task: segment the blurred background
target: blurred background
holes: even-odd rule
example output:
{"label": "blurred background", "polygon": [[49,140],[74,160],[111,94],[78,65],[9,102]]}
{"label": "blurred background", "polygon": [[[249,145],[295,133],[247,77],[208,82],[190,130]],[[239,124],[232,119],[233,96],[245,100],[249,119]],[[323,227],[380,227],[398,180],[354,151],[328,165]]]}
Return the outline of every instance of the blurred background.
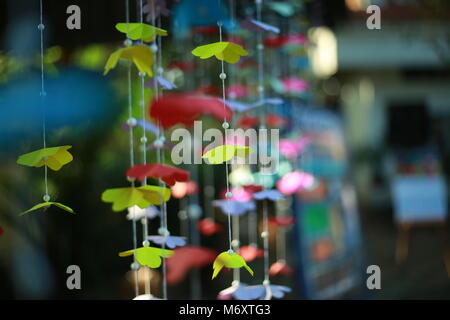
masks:
{"label": "blurred background", "polygon": [[[447,220],[450,147],[450,2],[443,0],[345,0],[276,1],[263,1],[263,21],[280,28],[281,34],[265,36],[265,73],[268,96],[283,98],[283,103],[273,107],[274,125],[287,140],[304,134],[311,140],[301,156],[284,160],[273,182],[297,168],[314,176],[315,185],[288,196],[270,207],[271,218],[294,218],[283,224],[280,219],[271,224],[271,256],[272,282],[292,287],[287,299],[450,299],[450,257]],[[75,209],[77,215],[73,216],[54,209],[22,216],[17,215],[40,201],[43,194],[43,170],[16,165],[17,156],[42,147],[42,111],[40,107],[39,2],[26,0],[0,0],[0,299],[133,299],[133,285],[129,259],[118,257],[118,252],[132,248],[132,227],[125,213],[112,212],[110,204],[101,202],[101,194],[106,188],[128,186],[124,173],[128,167],[127,88],[125,68],[119,66],[106,77],[102,75],[107,56],[123,44],[124,36],[114,28],[116,23],[125,21],[125,0],[74,0],[44,1],[44,32],[48,146],[73,145],[74,161],[60,171],[48,173],[51,197]],[[254,1],[203,1],[166,1],[170,15],[162,15],[161,24],[170,34],[162,39],[164,76],[176,85],[179,92],[194,92],[220,96],[218,61],[194,59],[190,51],[198,45],[218,41],[215,21],[220,18],[231,22],[225,29],[226,36],[242,42],[251,55],[231,70],[231,99],[247,102],[256,100],[257,73],[254,35],[232,26],[232,22],[255,16]],[[168,203],[171,234],[187,236],[190,244],[220,252],[226,249],[227,235],[225,230],[208,233],[197,224],[207,218],[226,227],[226,216],[211,206],[211,200],[220,198],[225,185],[222,166],[186,165],[195,184]],[[210,281],[211,264],[194,269],[169,285],[169,299],[215,299],[219,292],[231,285],[232,272],[225,273],[220,279]],[[249,214],[240,218],[240,244],[258,242],[250,227],[262,224],[258,213],[256,223]],[[69,290],[66,286],[68,265],[81,266],[82,290]],[[81,30],[68,30],[66,8],[73,3],[81,8]],[[378,265],[381,270],[381,290],[367,290],[368,265]],[[368,29],[366,22],[372,14],[365,11],[370,4],[381,8],[381,29]],[[138,73],[133,71],[133,108],[138,115],[139,101]],[[157,269],[152,272],[152,292],[160,296],[161,271]],[[253,174],[237,171],[236,186],[247,178],[254,182],[259,178]],[[235,112],[234,124],[242,124],[253,115]],[[137,21],[138,7],[135,1],[130,1],[130,21]],[[263,273],[261,257],[250,262],[257,275]],[[204,127],[220,127],[220,122],[204,116]],[[242,272],[241,281],[256,284],[263,279],[252,279]],[[157,232],[159,221],[150,220],[151,235]],[[154,152],[149,153],[149,162],[157,161]],[[147,99],[151,96],[151,88],[146,88]]]}

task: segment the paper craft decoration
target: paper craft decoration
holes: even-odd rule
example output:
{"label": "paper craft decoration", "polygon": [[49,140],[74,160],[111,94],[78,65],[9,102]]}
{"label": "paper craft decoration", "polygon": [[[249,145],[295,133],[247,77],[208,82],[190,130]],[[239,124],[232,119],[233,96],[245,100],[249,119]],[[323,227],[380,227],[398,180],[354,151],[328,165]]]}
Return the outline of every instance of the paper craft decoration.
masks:
{"label": "paper craft decoration", "polygon": [[162,300],[164,299],[160,299],[150,294],[143,294],[139,295],[132,299],[133,300]]}
{"label": "paper craft decoration", "polygon": [[262,200],[267,199],[273,201],[279,200],[279,199],[283,198],[283,194],[276,190],[264,190],[253,194],[253,198],[257,200]]}
{"label": "paper craft decoration", "polygon": [[212,280],[216,277],[223,267],[234,269],[244,267],[253,277],[254,273],[253,270],[249,267],[243,258],[238,254],[234,252],[225,251],[218,255],[215,260],[213,264],[213,271]]}
{"label": "paper craft decoration", "polygon": [[209,164],[221,164],[230,160],[235,157],[244,158],[249,155],[253,152],[252,148],[248,146],[234,145],[222,145],[212,149],[208,151],[203,154],[202,158],[208,159]]}
{"label": "paper craft decoration", "polygon": [[161,265],[162,261],[161,257],[165,258],[169,258],[173,255],[173,251],[171,250],[157,248],[148,246],[150,247],[144,247],[138,248],[134,250],[130,250],[118,253],[120,257],[125,257],[134,255],[136,260],[139,264],[143,266],[147,266],[151,268],[157,268]]}
{"label": "paper craft decoration", "polygon": [[156,79],[159,85],[163,88],[168,90],[172,90],[177,88],[177,86],[167,79],[161,76],[157,76]]}
{"label": "paper craft decoration", "polygon": [[226,95],[232,99],[241,99],[247,97],[248,93],[248,90],[246,86],[239,84],[233,84],[235,85],[230,85],[226,90]]}
{"label": "paper craft decoration", "polygon": [[279,275],[292,275],[294,271],[293,270],[284,260],[278,260],[270,266],[269,270],[269,274],[272,276]]}
{"label": "paper craft decoration", "polygon": [[142,209],[139,207],[135,205],[135,206],[128,208],[128,212],[127,217],[128,220],[136,220],[134,221],[140,220],[144,218],[153,219],[158,216],[160,216],[160,212],[158,208],[154,206],[149,206],[146,208]]}
{"label": "paper craft decoration", "polygon": [[147,14],[146,19],[147,23],[161,16],[167,16],[170,14],[170,10],[167,7],[166,0],[147,0],[147,5],[146,3],[143,7],[143,12]]}
{"label": "paper craft decoration", "polygon": [[217,297],[218,300],[231,300],[233,296],[233,294],[238,288],[242,286],[246,286],[246,284],[244,284],[241,282],[235,281],[237,282],[233,282],[231,286],[219,292],[218,296]]}
{"label": "paper craft decoration", "polygon": [[170,166],[156,163],[158,164],[152,164],[136,165],[132,167],[127,170],[126,176],[132,178],[136,178],[141,181],[145,181],[145,178],[150,177],[156,179],[160,178],[163,181],[168,185],[171,186],[175,185],[176,182],[187,182],[190,175],[188,171],[177,168]]}
{"label": "paper craft decoration", "polygon": [[171,187],[171,192],[173,197],[179,199],[183,198],[187,195],[195,194],[197,192],[198,188],[197,184],[193,181],[189,181],[185,182],[177,182],[172,186]]}
{"label": "paper craft decoration", "polygon": [[277,226],[284,227],[292,226],[293,225],[295,220],[294,217],[290,216],[285,216],[287,217],[279,217],[269,218],[269,223],[271,223]]}
{"label": "paper craft decoration", "polygon": [[186,239],[185,237],[171,236],[148,236],[148,240],[149,240],[157,244],[161,245],[165,244],[165,246],[171,249],[178,247],[184,246],[186,243]]}
{"label": "paper craft decoration", "polygon": [[[251,201],[252,199],[252,194],[250,191],[240,187],[238,188],[234,188],[232,191],[232,195],[231,199],[240,202],[244,202]],[[225,192],[226,194],[226,189]]]}
{"label": "paper craft decoration", "polygon": [[238,123],[239,127],[246,128],[253,128],[258,126],[260,122],[259,118],[255,116],[249,116],[247,115],[240,118]]}
{"label": "paper craft decoration", "polygon": [[112,53],[108,59],[105,66],[104,75],[106,75],[110,70],[115,68],[120,59],[128,60],[133,62],[140,72],[146,73],[149,76],[153,76],[152,67],[154,60],[154,55],[152,51],[148,47],[144,45],[138,45],[136,46],[132,46],[120,49]]}
{"label": "paper craft decoration", "polygon": [[280,127],[285,126],[288,122],[288,120],[286,118],[279,116],[275,114],[268,114],[266,118],[266,122],[267,126],[272,127]]}
{"label": "paper craft decoration", "polygon": [[102,193],[101,201],[113,203],[112,211],[121,211],[125,209],[136,205],[142,209],[146,208],[151,205],[160,205],[162,201],[167,202],[170,198],[170,189],[156,186],[152,186],[146,185],[148,186],[119,188],[108,189]]}
{"label": "paper craft decoration", "polygon": [[206,218],[202,219],[198,222],[198,227],[199,231],[202,235],[209,236],[214,234],[222,230],[222,226],[219,224],[215,223],[212,219]]}
{"label": "paper craft decoration", "polygon": [[[257,102],[251,103],[245,103],[233,100],[227,100],[225,103],[229,108],[235,111],[240,112],[244,112],[264,105],[265,104],[275,105],[279,105],[284,103],[282,99],[276,98],[267,98]],[[224,99],[218,99],[223,103]]]}
{"label": "paper craft decoration", "polygon": [[269,32],[278,33],[280,32],[280,29],[276,27],[260,21],[252,19],[246,19],[248,20],[244,20],[241,24],[241,27],[246,29],[250,31],[257,32],[265,31]]}
{"label": "paper craft decoration", "polygon": [[248,211],[255,210],[256,209],[256,205],[254,201],[243,202],[232,200],[215,200],[211,203],[216,207],[219,207],[224,214],[237,215],[242,215],[246,212]]}
{"label": "paper craft decoration", "polygon": [[292,291],[289,287],[277,285],[269,285],[267,286],[263,285],[259,285],[249,286],[242,284],[233,294],[234,298],[238,300],[256,300],[265,299],[273,297],[278,298],[283,298],[286,293]]}
{"label": "paper craft decoration", "polygon": [[172,257],[166,261],[167,267],[167,281],[169,285],[174,285],[180,282],[185,278],[187,274],[191,269],[204,267],[208,265],[213,262],[217,254],[217,252],[211,249],[202,247],[194,246],[187,246],[183,247],[175,248]]}
{"label": "paper craft decoration", "polygon": [[195,120],[199,118],[202,115],[210,115],[222,122],[224,118],[231,119],[232,117],[232,112],[230,108],[226,106],[224,107],[223,103],[217,98],[203,95],[185,94],[168,94],[152,101],[149,112],[150,116],[159,122],[162,127],[166,129],[178,124],[183,124],[187,126],[192,126]]}
{"label": "paper craft decoration", "polygon": [[238,252],[246,262],[250,262],[257,258],[263,257],[264,255],[264,251],[252,245],[247,245],[249,246],[244,246],[239,248]]}
{"label": "paper craft decoration", "polygon": [[115,27],[119,31],[127,35],[127,38],[134,40],[141,40],[145,42],[151,42],[155,40],[156,36],[167,36],[168,34],[166,30],[155,27],[154,26],[142,23],[117,23]]}
{"label": "paper craft decoration", "polygon": [[229,42],[217,42],[215,43],[209,44],[197,47],[192,52],[192,54],[201,58],[202,59],[207,59],[214,56],[219,60],[225,61],[229,63],[233,64],[239,61],[241,56],[246,56],[250,54],[239,45],[235,43]]}
{"label": "paper craft decoration", "polygon": [[300,191],[304,189],[311,188],[314,183],[314,177],[310,174],[303,172],[295,171],[287,174],[277,181],[277,187],[279,191],[286,195],[290,195]]}
{"label": "paper craft decoration", "polygon": [[280,153],[285,157],[288,159],[291,159],[296,157],[302,153],[304,149],[308,146],[310,142],[310,138],[306,136],[302,136],[297,139],[292,140],[288,139],[280,139],[279,148]]}
{"label": "paper craft decoration", "polygon": [[0,228],[0,235],[1,237],[4,233],[4,230],[1,226]]}
{"label": "paper craft decoration", "polygon": [[73,146],[66,145],[57,147],[44,148],[19,156],[17,163],[25,166],[36,167],[41,167],[45,165],[51,169],[55,171],[60,170],[63,166],[67,164],[73,160],[73,156],[67,150]]}
{"label": "paper craft decoration", "polygon": [[43,208],[45,210],[51,206],[53,205],[61,209],[70,213],[74,213],[73,209],[72,209],[69,207],[60,203],[56,202],[44,201],[46,202],[40,203],[25,211],[19,214],[21,215]]}

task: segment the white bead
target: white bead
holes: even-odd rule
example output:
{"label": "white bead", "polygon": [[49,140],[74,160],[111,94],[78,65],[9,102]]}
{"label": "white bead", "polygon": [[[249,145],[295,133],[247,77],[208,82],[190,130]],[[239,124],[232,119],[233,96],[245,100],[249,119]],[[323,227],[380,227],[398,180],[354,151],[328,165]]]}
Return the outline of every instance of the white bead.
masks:
{"label": "white bead", "polygon": [[262,0],[255,0],[256,5],[257,4],[261,4],[262,2]]}
{"label": "white bead", "polygon": [[223,72],[219,74],[219,78],[222,80],[225,80],[227,77],[226,73],[223,73]]}
{"label": "white bead", "polygon": [[128,47],[132,46],[133,43],[131,39],[127,39],[124,41],[124,45]]}
{"label": "white bead", "polygon": [[135,262],[133,262],[130,266],[131,269],[135,271],[139,270],[140,268],[140,267],[139,263]]}
{"label": "white bead", "polygon": [[40,96],[45,97],[47,95],[45,91],[41,91],[40,94]]}
{"label": "white bead", "polygon": [[156,52],[158,51],[158,46],[156,44],[152,44],[150,47],[150,50],[155,53]]}
{"label": "white bead", "polygon": [[238,248],[240,244],[239,240],[235,239],[236,240],[232,240],[231,245],[236,248],[237,246]]}
{"label": "white bead", "polygon": [[159,149],[160,147],[161,149],[164,145],[164,142],[159,139],[156,139],[153,143],[154,146]]}
{"label": "white bead", "polygon": [[222,127],[225,129],[228,129],[229,127],[229,123],[225,121],[225,122],[222,123]]}
{"label": "white bead", "polygon": [[51,198],[50,197],[48,194],[46,194],[43,196],[43,200],[46,202],[50,201]]}
{"label": "white bead", "polygon": [[44,30],[45,29],[45,25],[41,23],[38,25],[38,29],[40,30]]}
{"label": "white bead", "polygon": [[229,199],[232,198],[232,192],[228,191],[227,193],[226,191],[225,197]]}
{"label": "white bead", "polygon": [[230,254],[233,254],[235,252],[231,249],[230,248],[227,252]]}
{"label": "white bead", "polygon": [[160,227],[158,230],[158,234],[162,236],[169,236],[170,234],[169,230],[166,229],[168,228]]}
{"label": "white bead", "polygon": [[193,219],[197,219],[201,217],[202,213],[202,211],[201,207],[197,204],[192,204],[188,206],[187,211],[188,212],[188,216]]}
{"label": "white bead", "polygon": [[259,86],[258,85],[257,90],[259,93],[264,92],[264,86]]}
{"label": "white bead", "polygon": [[265,239],[266,238],[269,236],[268,232],[265,231],[261,233],[261,238]]}
{"label": "white bead", "polygon": [[233,286],[238,286],[239,285],[239,281],[237,280],[233,280],[231,284]]}
{"label": "white bead", "polygon": [[127,180],[130,182],[134,182],[135,180],[135,178],[133,177],[128,177],[127,175]]}
{"label": "white bead", "polygon": [[270,285],[270,281],[268,280],[264,280],[262,284],[265,286],[266,286]]}
{"label": "white bead", "polygon": [[149,247],[150,245],[150,244],[149,240],[144,240],[142,243],[143,246],[145,247]]}
{"label": "white bead", "polygon": [[229,95],[230,99],[236,99],[237,97],[236,93],[235,92],[231,92]]}
{"label": "white bead", "polygon": [[140,142],[143,143],[147,143],[148,140],[146,136],[144,136],[140,138]]}
{"label": "white bead", "polygon": [[257,47],[258,50],[263,50],[264,49],[264,45],[262,44],[258,44]]}
{"label": "white bead", "polygon": [[134,117],[130,118],[127,120],[127,124],[131,127],[135,127],[137,125],[137,121],[136,118],[132,118]]}
{"label": "white bead", "polygon": [[160,67],[157,68],[157,73],[161,75],[164,73],[164,68]]}
{"label": "white bead", "polygon": [[140,73],[139,71],[139,76],[141,77],[145,77],[146,75],[146,73],[141,71]]}
{"label": "white bead", "polygon": [[184,220],[186,220],[188,218],[187,213],[185,210],[180,210],[178,213],[178,215],[179,219]]}

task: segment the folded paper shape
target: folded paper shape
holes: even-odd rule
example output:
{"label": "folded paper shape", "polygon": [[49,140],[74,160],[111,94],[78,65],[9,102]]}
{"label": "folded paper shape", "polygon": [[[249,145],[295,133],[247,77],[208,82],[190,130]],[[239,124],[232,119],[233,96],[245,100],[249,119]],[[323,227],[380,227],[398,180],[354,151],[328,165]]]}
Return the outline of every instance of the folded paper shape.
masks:
{"label": "folded paper shape", "polygon": [[198,222],[198,227],[199,231],[202,235],[209,236],[214,234],[222,230],[222,226],[219,224],[215,223],[212,219],[208,218],[204,218]]}
{"label": "folded paper shape", "polygon": [[283,198],[283,194],[276,190],[264,190],[253,194],[253,198],[257,200],[262,200],[267,199],[273,201],[279,200],[279,199]]}
{"label": "folded paper shape", "polygon": [[113,203],[112,211],[121,211],[127,208],[135,206],[135,205],[142,209],[144,209],[151,205],[158,205],[169,200],[170,198],[170,189],[156,186],[143,186],[139,187],[115,188],[105,190],[102,194],[102,201],[106,202]]}
{"label": "folded paper shape", "polygon": [[167,185],[172,186],[177,182],[187,182],[190,175],[188,171],[184,170],[174,167],[166,165],[160,164],[148,164],[144,165],[136,165],[128,169],[126,176],[132,178],[136,178],[142,181],[146,178],[149,177],[157,179],[159,178],[167,184]]}
{"label": "folded paper shape", "polygon": [[67,146],[60,146],[56,147],[44,148],[19,156],[17,163],[22,165],[34,167],[41,167],[45,165],[51,169],[57,171],[61,169],[65,165],[73,160],[73,156],[67,150],[73,146],[65,145]]}
{"label": "folded paper shape", "polygon": [[221,121],[232,118],[232,112],[230,108],[218,99],[214,97],[204,95],[192,94],[168,94],[152,101],[149,112],[151,117],[158,121],[162,127],[166,129],[178,124],[183,124],[187,126],[192,126],[195,120],[204,115],[210,115]]}
{"label": "folded paper shape", "polygon": [[243,258],[246,262],[250,262],[257,258],[263,257],[264,255],[264,251],[261,249],[260,249],[253,245],[247,245],[249,246],[244,246],[239,248],[238,252]]}
{"label": "folded paper shape", "polygon": [[234,145],[222,145],[209,150],[203,154],[202,158],[208,159],[209,164],[221,164],[230,160],[235,157],[244,158],[249,155],[253,152],[252,148],[248,146]]}
{"label": "folded paper shape", "polygon": [[260,21],[252,19],[248,19],[243,21],[242,20],[241,27],[254,32],[259,32],[266,31],[276,33],[280,33],[280,29],[276,27]]}
{"label": "folded paper shape", "polygon": [[161,265],[162,261],[161,257],[168,258],[173,255],[173,250],[162,249],[148,246],[150,247],[144,247],[138,248],[134,250],[130,250],[118,253],[120,257],[124,257],[134,255],[136,260],[139,264],[143,266],[147,266],[151,268],[157,268]]}
{"label": "folded paper shape", "polygon": [[129,39],[134,40],[141,40],[145,42],[150,42],[154,41],[157,35],[162,36],[166,36],[169,34],[166,30],[159,28],[143,23],[117,23],[115,27],[119,31],[126,34]]}
{"label": "folded paper shape", "polygon": [[167,265],[167,282],[171,285],[177,284],[183,280],[191,269],[204,267],[214,261],[217,254],[217,252],[209,248],[194,246],[185,246],[183,247],[175,248],[174,253],[172,257],[166,261]]}
{"label": "folded paper shape", "polygon": [[46,202],[40,203],[25,211],[19,214],[21,215],[43,208],[45,210],[51,206],[53,205],[61,209],[70,213],[74,213],[73,209],[63,204],[56,202],[44,201]]}
{"label": "folded paper shape", "polygon": [[142,209],[139,207],[135,205],[136,206],[129,207],[128,210],[127,219],[137,221],[143,218],[153,219],[158,216],[160,216],[160,212],[158,208],[154,206],[149,206],[146,208]]}
{"label": "folded paper shape", "polygon": [[152,67],[154,60],[154,54],[147,46],[143,45],[139,45],[137,46],[132,46],[120,49],[112,53],[108,59],[105,66],[104,75],[106,75],[110,70],[115,68],[117,64],[120,59],[124,59],[133,62],[140,72],[144,72],[149,76],[153,76]]}
{"label": "folded paper shape", "polygon": [[249,267],[243,258],[238,254],[232,251],[225,251],[218,255],[215,260],[213,264],[213,271],[212,280],[216,277],[223,267],[234,269],[244,267],[253,277],[254,273],[253,270]]}
{"label": "folded paper shape", "polygon": [[164,245],[169,248],[172,249],[176,247],[180,247],[185,245],[186,243],[186,237],[170,236],[147,236],[148,240],[160,245]]}
{"label": "folded paper shape", "polygon": [[270,266],[269,271],[269,275],[273,276],[278,275],[292,275],[294,271],[284,260],[278,260]]}
{"label": "folded paper shape", "polygon": [[250,54],[239,45],[235,43],[229,42],[217,42],[215,43],[209,44],[197,47],[192,52],[192,54],[201,58],[202,59],[207,59],[214,56],[219,60],[225,61],[229,63],[233,64],[239,61],[241,56],[246,56]]}
{"label": "folded paper shape", "polygon": [[241,285],[237,290],[233,292],[233,297],[238,300],[263,300],[261,299],[268,300],[272,298],[272,297],[277,298],[283,298],[286,292],[291,292],[291,288],[285,286],[275,285],[257,285],[251,286]]}
{"label": "folded paper shape", "polygon": [[212,202],[213,206],[218,207],[221,209],[224,214],[237,215],[242,215],[246,212],[248,211],[255,210],[256,209],[256,205],[254,201],[250,201],[244,202],[232,200],[215,200]]}

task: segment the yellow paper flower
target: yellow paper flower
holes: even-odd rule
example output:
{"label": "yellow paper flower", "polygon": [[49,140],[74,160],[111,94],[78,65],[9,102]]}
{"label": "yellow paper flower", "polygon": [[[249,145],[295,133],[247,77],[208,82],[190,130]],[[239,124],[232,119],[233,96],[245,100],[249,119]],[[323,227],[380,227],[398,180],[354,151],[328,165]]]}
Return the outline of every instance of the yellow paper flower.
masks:
{"label": "yellow paper flower", "polygon": [[173,251],[171,250],[157,248],[148,246],[149,247],[142,247],[135,250],[130,250],[118,253],[120,257],[124,257],[134,255],[136,260],[139,264],[143,266],[147,266],[151,268],[157,268],[161,265],[162,261],[161,257],[168,258],[173,255]]}
{"label": "yellow paper flower", "polygon": [[154,41],[154,40],[157,35],[162,36],[166,36],[169,34],[166,30],[142,23],[116,23],[116,29],[121,32],[126,34],[129,39],[136,40],[141,40],[145,42],[150,42]]}
{"label": "yellow paper flower", "polygon": [[212,280],[216,277],[223,267],[232,268],[232,269],[244,267],[253,277],[254,273],[253,270],[248,266],[243,258],[238,254],[234,252],[226,251],[218,255],[215,260],[213,264],[213,271]]}
{"label": "yellow paper flower", "polygon": [[192,54],[201,58],[202,59],[206,59],[215,56],[218,60],[222,60],[227,62],[233,64],[239,61],[241,56],[246,56],[250,54],[239,45],[231,42],[217,42],[211,44],[200,46],[196,48],[192,51]]}
{"label": "yellow paper flower", "polygon": [[61,209],[70,213],[74,213],[73,209],[72,209],[69,207],[60,203],[56,202],[44,201],[46,202],[40,203],[25,211],[19,214],[21,215],[43,208],[45,210],[51,206],[53,205]]}
{"label": "yellow paper flower", "polygon": [[234,157],[239,157],[243,158],[251,154],[253,150],[249,146],[231,145],[222,145],[209,150],[201,157],[207,159],[210,164],[220,164],[226,162],[230,160]]}
{"label": "yellow paper flower", "polygon": [[113,203],[112,211],[120,211],[136,205],[142,209],[144,209],[151,205],[158,205],[169,200],[171,194],[170,189],[156,186],[142,186],[139,187],[115,188],[104,191],[101,198],[103,202]]}
{"label": "yellow paper flower", "polygon": [[41,149],[19,156],[17,163],[22,165],[34,167],[41,167],[47,165],[51,169],[57,171],[61,169],[65,165],[73,160],[73,156],[67,150],[73,147],[68,145],[64,146],[45,148]]}
{"label": "yellow paper flower", "polygon": [[137,46],[133,46],[117,50],[111,54],[106,63],[105,68],[104,75],[106,75],[111,69],[115,68],[119,60],[122,59],[128,60],[133,62],[136,66],[140,72],[143,72],[150,76],[153,76],[152,67],[154,60],[154,55],[152,51],[148,47],[144,45],[139,45]]}

